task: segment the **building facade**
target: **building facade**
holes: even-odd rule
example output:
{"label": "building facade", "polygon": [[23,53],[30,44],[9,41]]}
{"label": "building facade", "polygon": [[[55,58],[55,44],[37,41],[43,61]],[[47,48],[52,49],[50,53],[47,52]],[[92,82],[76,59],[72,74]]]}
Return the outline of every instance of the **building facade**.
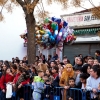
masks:
{"label": "building facade", "polygon": [[91,12],[80,12],[76,13],[67,15],[63,15],[61,16],[64,20],[68,22],[70,27],[72,27],[74,30],[75,37],[76,35],[77,37],[73,44],[71,45],[64,44],[63,51],[63,55],[66,55],[71,62],[72,63],[74,59],[74,56],[77,56],[79,54],[83,54],[83,56],[89,55],[94,56],[95,56],[94,53],[95,55],[95,50],[99,50],[100,48],[100,20],[98,19],[94,16],[93,16]]}

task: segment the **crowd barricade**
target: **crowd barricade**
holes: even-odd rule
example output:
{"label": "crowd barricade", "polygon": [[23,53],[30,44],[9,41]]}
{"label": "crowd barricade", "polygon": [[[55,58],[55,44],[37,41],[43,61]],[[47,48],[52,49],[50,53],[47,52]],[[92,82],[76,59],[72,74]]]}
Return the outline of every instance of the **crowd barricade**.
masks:
{"label": "crowd barricade", "polygon": [[[46,89],[45,89],[43,94],[42,95],[44,99],[42,100],[62,100],[63,93],[63,89],[65,88],[61,87],[54,87],[47,85],[46,84]],[[72,88],[68,90],[67,91],[67,95],[66,93],[67,100],[68,100],[68,96],[69,97],[73,98],[73,100],[91,100],[91,96],[90,98],[91,94],[90,96],[91,92],[92,91],[88,91],[76,88]],[[23,93],[24,91],[24,100],[34,100],[32,98],[33,86],[31,85],[26,85],[23,87],[24,89]],[[3,94],[1,90],[0,92],[0,100],[6,100],[4,93]],[[14,91],[12,95],[12,100],[17,100],[16,95],[16,94]],[[98,93],[98,97],[100,98],[100,90]]]}

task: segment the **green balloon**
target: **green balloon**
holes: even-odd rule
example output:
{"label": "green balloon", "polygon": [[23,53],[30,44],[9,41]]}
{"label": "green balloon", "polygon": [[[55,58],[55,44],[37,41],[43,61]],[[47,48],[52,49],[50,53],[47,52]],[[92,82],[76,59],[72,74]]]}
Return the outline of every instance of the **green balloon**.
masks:
{"label": "green balloon", "polygon": [[44,21],[44,23],[49,23],[49,19],[47,17]]}
{"label": "green balloon", "polygon": [[56,28],[56,23],[53,22],[51,25],[51,27],[54,31]]}

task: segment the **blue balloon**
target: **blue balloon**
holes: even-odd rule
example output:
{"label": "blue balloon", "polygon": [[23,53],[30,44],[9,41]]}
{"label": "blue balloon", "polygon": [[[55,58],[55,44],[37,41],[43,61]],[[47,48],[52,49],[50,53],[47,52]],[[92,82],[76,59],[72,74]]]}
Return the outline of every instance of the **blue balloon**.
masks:
{"label": "blue balloon", "polygon": [[50,42],[53,43],[55,42],[55,38],[51,35],[49,38]]}
{"label": "blue balloon", "polygon": [[55,18],[55,20],[53,20],[59,24],[61,23],[61,19]]}
{"label": "blue balloon", "polygon": [[57,18],[54,17],[52,17],[51,20],[53,21]]}
{"label": "blue balloon", "polygon": [[51,32],[48,30],[47,29],[47,33],[49,36],[49,40],[52,44],[53,43],[55,42],[55,38],[53,37]]}
{"label": "blue balloon", "polygon": [[47,34],[49,34],[50,37],[52,34],[48,29]]}
{"label": "blue balloon", "polygon": [[68,23],[64,21],[63,23],[63,27],[65,27],[69,24]]}

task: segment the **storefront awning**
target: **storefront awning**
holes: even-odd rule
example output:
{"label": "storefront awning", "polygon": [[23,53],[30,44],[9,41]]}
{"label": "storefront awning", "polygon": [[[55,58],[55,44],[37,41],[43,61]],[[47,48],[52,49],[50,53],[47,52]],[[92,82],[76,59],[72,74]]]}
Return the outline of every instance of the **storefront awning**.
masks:
{"label": "storefront awning", "polygon": [[96,34],[99,30],[100,32],[100,28],[90,28],[86,29],[80,29],[74,30],[74,34],[77,35],[92,34]]}
{"label": "storefront awning", "polygon": [[73,42],[76,43],[83,43],[87,42],[85,43],[95,42],[99,42],[100,44],[100,37],[99,36],[95,36],[91,37],[92,36],[88,37],[84,36],[82,37],[77,37],[75,41]]}

